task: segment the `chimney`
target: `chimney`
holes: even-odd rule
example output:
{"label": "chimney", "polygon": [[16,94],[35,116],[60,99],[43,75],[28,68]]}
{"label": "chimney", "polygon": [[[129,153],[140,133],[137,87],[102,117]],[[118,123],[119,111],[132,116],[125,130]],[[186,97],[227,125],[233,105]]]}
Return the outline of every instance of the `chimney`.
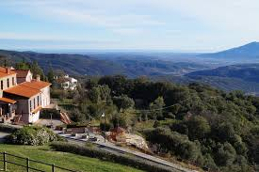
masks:
{"label": "chimney", "polygon": [[11,69],[7,67],[6,68],[6,73],[9,74],[10,74]]}
{"label": "chimney", "polygon": [[41,80],[40,75],[36,75],[36,81],[40,81]]}

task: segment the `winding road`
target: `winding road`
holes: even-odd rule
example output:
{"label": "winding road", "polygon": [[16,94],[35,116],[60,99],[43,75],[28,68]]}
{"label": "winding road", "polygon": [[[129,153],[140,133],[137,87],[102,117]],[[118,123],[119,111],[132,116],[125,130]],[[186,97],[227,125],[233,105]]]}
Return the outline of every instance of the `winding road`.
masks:
{"label": "winding road", "polygon": [[[188,169],[181,166],[177,164],[169,162],[159,158],[140,152],[125,148],[117,146],[109,142],[103,142],[98,141],[100,142],[90,142],[97,145],[99,149],[103,150],[116,154],[120,155],[121,154],[129,154],[133,155],[143,161],[143,160],[160,166],[173,172],[196,172],[196,170]],[[71,143],[77,144],[83,146],[87,141],[83,139],[77,139],[67,134],[58,134],[63,137],[64,137]]]}

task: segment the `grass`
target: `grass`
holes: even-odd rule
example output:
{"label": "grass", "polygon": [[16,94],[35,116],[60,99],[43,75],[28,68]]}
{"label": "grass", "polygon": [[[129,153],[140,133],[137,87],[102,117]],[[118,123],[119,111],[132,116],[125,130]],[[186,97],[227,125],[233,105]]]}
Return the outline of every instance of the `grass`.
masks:
{"label": "grass", "polygon": [[[63,167],[75,170],[90,172],[139,172],[141,171],[130,167],[108,162],[93,158],[90,158],[69,153],[60,152],[51,150],[49,146],[28,146],[16,145],[0,144],[0,153],[5,151],[8,153],[17,155],[23,157],[41,161]],[[44,165],[33,163],[31,161],[30,165],[35,168],[35,167],[40,169],[44,171],[51,171],[50,167]],[[14,165],[8,164],[8,171],[15,172],[22,172],[26,170],[22,168]],[[18,158],[6,157],[10,161],[14,161],[19,163],[25,165],[26,161],[17,159]],[[0,162],[0,169],[3,169],[3,164],[4,163]],[[56,170],[56,172],[66,172],[60,170]],[[2,156],[0,158],[2,161]]]}

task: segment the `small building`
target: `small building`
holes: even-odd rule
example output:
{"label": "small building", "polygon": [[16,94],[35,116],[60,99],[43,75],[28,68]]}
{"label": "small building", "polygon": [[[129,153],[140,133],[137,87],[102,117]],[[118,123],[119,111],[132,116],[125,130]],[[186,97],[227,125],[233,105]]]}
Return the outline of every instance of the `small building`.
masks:
{"label": "small building", "polygon": [[0,117],[2,121],[6,121],[12,119],[16,116],[20,116],[21,121],[26,124],[36,122],[39,118],[40,114],[40,110],[50,104],[50,83],[46,82],[40,80],[40,75],[36,79],[32,79],[32,75],[30,71],[12,70],[9,68],[4,68],[0,67]]}
{"label": "small building", "polygon": [[63,76],[58,76],[54,77],[55,79],[55,86],[59,87],[65,90],[76,90],[78,84],[78,80],[72,77],[71,77],[67,74]]}
{"label": "small building", "polygon": [[15,71],[17,74],[17,84],[19,84],[26,81],[26,82],[30,82],[33,78],[33,75],[30,70],[15,70]]}

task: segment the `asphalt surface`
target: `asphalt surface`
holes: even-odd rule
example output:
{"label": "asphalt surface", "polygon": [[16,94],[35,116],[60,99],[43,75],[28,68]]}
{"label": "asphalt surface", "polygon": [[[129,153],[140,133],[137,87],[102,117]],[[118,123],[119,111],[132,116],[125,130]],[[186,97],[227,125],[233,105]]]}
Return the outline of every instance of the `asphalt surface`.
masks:
{"label": "asphalt surface", "polygon": [[0,143],[2,143],[3,142],[5,137],[11,133],[0,132]]}
{"label": "asphalt surface", "polygon": [[[170,170],[174,172],[195,172],[195,170],[188,169],[181,166],[177,164],[172,163],[156,157],[140,152],[117,146],[109,142],[105,142],[101,141],[103,142],[90,142],[97,145],[99,149],[103,150],[116,154],[120,155],[123,154],[128,154],[133,155],[143,161],[143,160],[149,162],[149,163],[153,163],[162,167]],[[84,146],[85,145],[87,141],[79,139],[76,139],[67,135],[62,135],[62,134],[60,135],[68,139],[69,142],[72,143]]]}

